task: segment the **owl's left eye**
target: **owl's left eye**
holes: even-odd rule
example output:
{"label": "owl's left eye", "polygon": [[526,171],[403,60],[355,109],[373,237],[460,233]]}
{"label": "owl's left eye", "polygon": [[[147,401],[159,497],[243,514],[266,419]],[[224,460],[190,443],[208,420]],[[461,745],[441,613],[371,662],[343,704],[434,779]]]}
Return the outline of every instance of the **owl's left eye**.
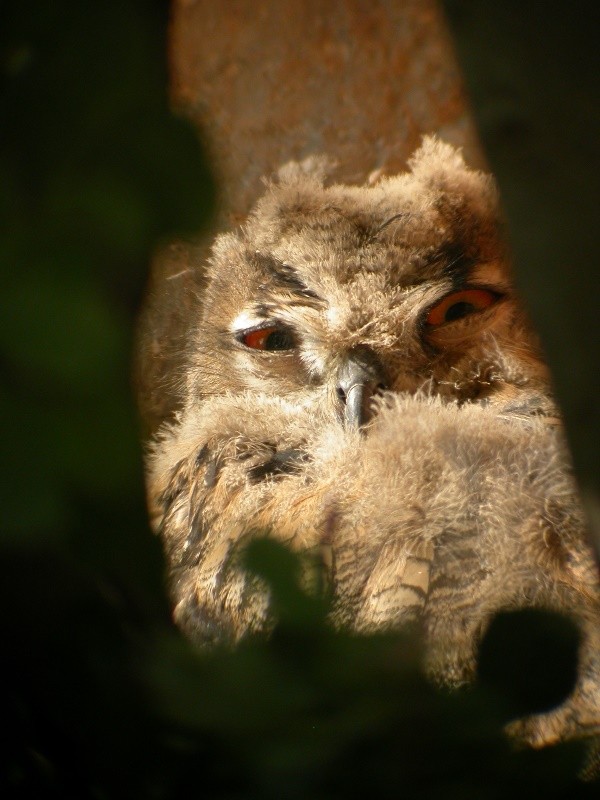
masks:
{"label": "owl's left eye", "polygon": [[471,288],[452,292],[429,310],[425,318],[425,324],[430,327],[435,327],[461,319],[476,312],[482,311],[493,305],[501,296],[489,289],[477,288]]}
{"label": "owl's left eye", "polygon": [[290,331],[284,328],[272,326],[242,332],[237,338],[242,344],[251,349],[266,351],[279,351],[292,349],[295,345],[294,339]]}

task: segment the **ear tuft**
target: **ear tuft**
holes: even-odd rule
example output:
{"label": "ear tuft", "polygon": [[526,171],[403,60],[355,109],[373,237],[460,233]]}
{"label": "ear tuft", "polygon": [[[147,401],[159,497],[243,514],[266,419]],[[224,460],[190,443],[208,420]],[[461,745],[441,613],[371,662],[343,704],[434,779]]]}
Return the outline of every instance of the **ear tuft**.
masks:
{"label": "ear tuft", "polygon": [[307,178],[312,178],[314,182],[323,185],[327,178],[333,174],[337,166],[337,162],[333,159],[325,155],[312,155],[300,161],[290,161],[280,167],[273,177],[271,182],[282,185],[288,185],[303,181]]}
{"label": "ear tuft", "polygon": [[448,173],[452,172],[463,171],[467,169],[461,150],[431,135],[423,136],[422,145],[417,149],[407,162],[410,169],[415,176],[425,179],[437,173],[444,172]]}
{"label": "ear tuft", "polygon": [[431,191],[436,195],[444,197],[446,202],[463,207],[467,204],[471,209],[472,213],[480,217],[496,217],[499,209],[499,201],[497,187],[492,176],[481,171],[469,168],[465,162],[460,149],[433,136],[424,136],[421,146],[407,162],[412,174],[425,191]]}

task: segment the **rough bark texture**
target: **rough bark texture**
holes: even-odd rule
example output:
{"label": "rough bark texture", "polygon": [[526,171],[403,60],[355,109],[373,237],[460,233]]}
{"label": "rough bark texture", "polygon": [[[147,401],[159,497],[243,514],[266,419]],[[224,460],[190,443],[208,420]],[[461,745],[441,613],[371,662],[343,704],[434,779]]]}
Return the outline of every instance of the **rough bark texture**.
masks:
{"label": "rough bark texture", "polygon": [[462,84],[440,9],[432,0],[289,0],[283,4],[274,0],[232,0],[218,5],[210,0],[174,0],[169,43],[173,105],[193,120],[204,136],[215,165],[221,190],[221,208],[235,219],[244,215],[261,190],[260,180],[287,161],[325,152],[339,161],[339,179],[345,182],[363,181],[371,174],[400,172],[424,133],[436,133],[453,144],[464,146],[467,161],[476,166],[483,162],[465,100]]}

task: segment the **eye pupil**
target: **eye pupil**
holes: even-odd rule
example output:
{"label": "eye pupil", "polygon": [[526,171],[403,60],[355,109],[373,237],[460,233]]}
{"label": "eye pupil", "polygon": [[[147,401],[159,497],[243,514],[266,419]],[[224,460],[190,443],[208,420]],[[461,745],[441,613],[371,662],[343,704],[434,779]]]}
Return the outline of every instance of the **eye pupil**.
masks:
{"label": "eye pupil", "polygon": [[240,342],[250,349],[265,351],[280,351],[293,349],[295,346],[295,341],[292,333],[286,329],[273,326],[269,327],[253,329],[240,333],[237,337]]}
{"label": "eye pupil", "polygon": [[462,319],[493,306],[500,298],[499,294],[486,288],[471,287],[450,293],[435,305],[430,308],[425,318],[425,324],[433,328]]}
{"label": "eye pupil", "polygon": [[449,322],[457,320],[470,314],[477,310],[473,304],[465,301],[461,301],[455,303],[448,308],[444,316],[444,321]]}
{"label": "eye pupil", "polygon": [[269,351],[284,350],[290,349],[293,345],[291,337],[286,331],[276,330],[268,334],[264,341],[264,349]]}

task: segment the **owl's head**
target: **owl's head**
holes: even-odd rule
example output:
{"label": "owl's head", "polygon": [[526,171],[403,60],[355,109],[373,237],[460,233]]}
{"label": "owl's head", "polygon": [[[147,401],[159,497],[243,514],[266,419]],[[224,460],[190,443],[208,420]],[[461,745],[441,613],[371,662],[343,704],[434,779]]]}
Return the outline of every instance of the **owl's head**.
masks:
{"label": "owl's head", "polygon": [[451,401],[488,401],[517,394],[521,387],[546,378],[536,344],[513,294],[495,187],[491,177],[467,168],[459,152],[440,141],[428,137],[409,163],[410,172],[362,186],[326,184],[327,163],[319,160],[287,165],[271,183],[239,231],[218,237],[213,248],[201,320],[194,339],[188,402],[222,393],[246,391],[314,400],[351,425],[362,425],[372,412],[372,397],[384,391],[437,394]]}

